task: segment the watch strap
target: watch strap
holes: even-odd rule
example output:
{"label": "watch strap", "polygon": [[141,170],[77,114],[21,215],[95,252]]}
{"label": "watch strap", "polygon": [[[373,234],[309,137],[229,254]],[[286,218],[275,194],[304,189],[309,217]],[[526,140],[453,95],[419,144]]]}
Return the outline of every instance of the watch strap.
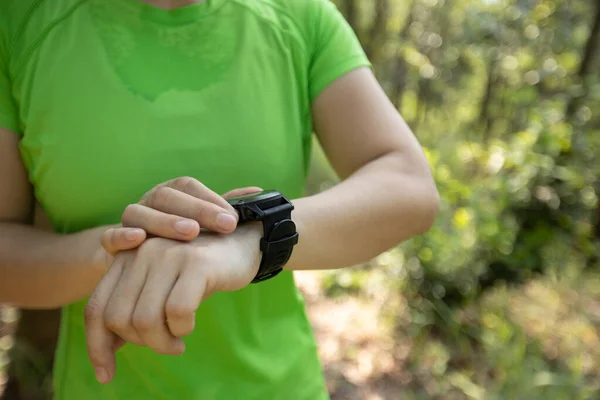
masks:
{"label": "watch strap", "polygon": [[256,283],[264,281],[278,275],[290,258],[294,247],[298,242],[299,235],[296,230],[296,226],[291,219],[291,212],[293,209],[291,202],[274,208],[265,210],[265,215],[262,221],[263,223],[264,235],[260,242],[260,248],[262,252],[262,257],[258,273],[252,282]]}

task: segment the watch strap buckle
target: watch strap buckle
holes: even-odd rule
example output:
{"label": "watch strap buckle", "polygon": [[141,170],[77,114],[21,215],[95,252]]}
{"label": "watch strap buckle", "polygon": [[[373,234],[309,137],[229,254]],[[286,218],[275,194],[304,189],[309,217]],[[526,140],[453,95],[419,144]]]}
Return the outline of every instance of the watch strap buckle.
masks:
{"label": "watch strap buckle", "polygon": [[291,248],[298,243],[299,235],[297,232],[292,235],[278,240],[270,241],[266,240],[265,238],[261,238],[260,243],[260,248],[263,253],[278,253],[282,251],[287,251]]}

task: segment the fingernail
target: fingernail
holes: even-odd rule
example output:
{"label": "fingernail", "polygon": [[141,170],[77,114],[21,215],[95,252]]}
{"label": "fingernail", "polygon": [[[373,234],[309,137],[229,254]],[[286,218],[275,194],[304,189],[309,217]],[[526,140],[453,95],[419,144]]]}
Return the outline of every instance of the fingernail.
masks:
{"label": "fingernail", "polygon": [[95,371],[96,377],[99,382],[99,383],[104,384],[109,382],[110,376],[108,371],[106,368],[98,367],[99,368],[95,368]]}
{"label": "fingernail", "polygon": [[217,216],[217,224],[219,228],[225,231],[230,231],[235,229],[237,222],[235,218],[230,214],[226,213],[222,213]]}
{"label": "fingernail", "polygon": [[125,232],[124,236],[126,240],[130,241],[134,241],[138,239],[140,231],[138,230],[129,230]]}
{"label": "fingernail", "polygon": [[194,230],[195,226],[194,222],[193,222],[189,220],[180,220],[175,223],[175,229],[180,233],[185,235],[189,234]]}

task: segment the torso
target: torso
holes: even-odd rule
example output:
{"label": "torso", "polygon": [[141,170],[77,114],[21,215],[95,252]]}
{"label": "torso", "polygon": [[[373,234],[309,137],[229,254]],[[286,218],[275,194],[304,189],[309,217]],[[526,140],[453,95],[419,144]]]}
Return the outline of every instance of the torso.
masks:
{"label": "torso", "polygon": [[[118,221],[122,210],[156,184],[178,176],[191,175],[218,192],[249,185],[277,188],[293,197],[299,195],[303,184],[310,133],[309,111],[295,76],[294,55],[288,51],[288,38],[244,13],[232,13],[230,18],[205,17],[201,24],[189,23],[187,18],[197,18],[194,12],[180,14],[134,4],[137,0],[86,1],[76,12],[78,17],[68,19],[56,26],[21,66],[15,80],[23,95],[21,114],[25,128],[22,150],[39,200],[58,230],[69,232]],[[233,30],[224,29],[220,23],[238,27]]]}
{"label": "torso", "polygon": [[[156,184],[178,176],[193,176],[218,192],[249,185],[278,189],[293,199],[302,193],[310,144],[311,124],[305,72],[308,62],[292,30],[294,22],[267,1],[214,0],[168,11],[133,0],[78,0],[38,1],[35,7],[17,6],[11,5],[28,23],[13,43],[10,66],[23,134],[21,149],[37,198],[58,232],[72,232],[119,221],[123,209]],[[56,398],[61,399],[195,399],[274,398],[293,387],[299,399],[326,398],[314,341],[290,272],[273,281],[234,293],[214,295],[198,311],[197,332],[188,338],[186,355],[176,359],[157,355],[146,349],[127,347],[118,353],[117,377],[113,383],[102,388],[96,383],[86,355],[83,321],[83,302],[64,309],[56,373]]]}

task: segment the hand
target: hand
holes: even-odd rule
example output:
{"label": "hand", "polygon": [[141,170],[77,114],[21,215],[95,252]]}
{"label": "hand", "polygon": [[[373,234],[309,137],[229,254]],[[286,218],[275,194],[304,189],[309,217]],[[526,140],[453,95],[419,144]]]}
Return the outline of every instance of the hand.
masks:
{"label": "hand", "polygon": [[98,382],[109,383],[115,375],[115,361],[114,352],[126,342],[149,347],[161,354],[179,355],[186,349],[181,338],[194,331],[196,309],[202,301],[217,291],[235,291],[247,286],[257,274],[260,258],[259,240],[262,235],[260,223],[241,226],[231,235],[205,234],[190,242],[180,242],[162,238],[150,238],[136,250],[118,253],[112,265],[88,301],[85,312],[85,317],[88,353],[95,370]]}
{"label": "hand", "polygon": [[195,179],[188,177],[181,177],[158,185],[144,195],[138,203],[130,205],[125,209],[122,218],[122,227],[112,228],[105,231],[101,238],[102,245],[109,254],[113,255],[120,251],[137,248],[146,238],[146,234],[184,241],[190,241],[197,237],[201,228],[215,232],[227,234],[233,232],[237,226],[238,218],[237,213],[225,198],[247,195],[263,190],[256,187],[250,187],[233,190],[221,196],[211,190]]}

